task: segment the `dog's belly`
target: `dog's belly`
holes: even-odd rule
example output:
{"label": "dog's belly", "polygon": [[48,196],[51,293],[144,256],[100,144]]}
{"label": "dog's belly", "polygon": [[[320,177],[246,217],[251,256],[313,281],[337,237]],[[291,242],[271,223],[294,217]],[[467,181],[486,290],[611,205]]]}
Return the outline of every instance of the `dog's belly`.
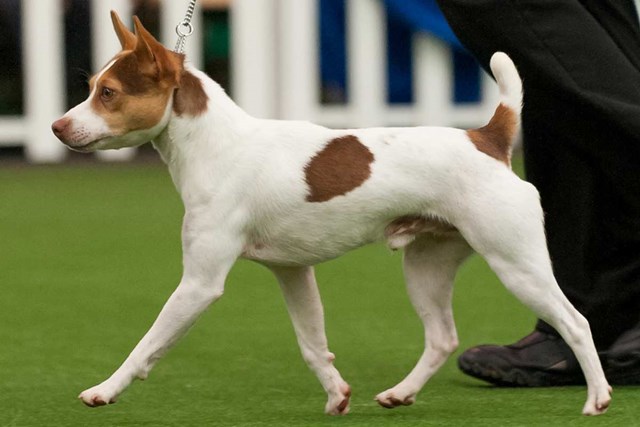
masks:
{"label": "dog's belly", "polygon": [[336,258],[349,251],[381,239],[384,234],[371,232],[357,236],[352,233],[348,236],[342,235],[339,239],[327,233],[315,234],[310,233],[303,237],[294,238],[289,235],[276,236],[268,239],[255,239],[246,245],[241,257],[267,265],[295,266],[308,265],[313,265]]}
{"label": "dog's belly", "polygon": [[295,251],[290,249],[285,249],[275,246],[266,245],[258,243],[247,245],[240,258],[242,258],[254,261],[264,265],[287,266],[303,266],[314,265],[337,257],[348,251],[348,250],[338,252],[332,255],[327,256],[326,254],[322,255],[318,253],[304,250]]}
{"label": "dog's belly", "polygon": [[296,233],[291,231],[269,239],[253,239],[246,245],[241,257],[268,265],[296,266],[305,265],[312,265],[338,257],[349,251],[373,242],[384,241],[393,250],[401,248],[411,243],[419,235],[426,235],[437,238],[457,234],[457,229],[449,223],[439,218],[416,215],[404,215],[388,220],[376,221],[369,226],[353,223],[347,227],[333,226],[327,226],[321,229],[306,228],[303,235],[296,237]]}

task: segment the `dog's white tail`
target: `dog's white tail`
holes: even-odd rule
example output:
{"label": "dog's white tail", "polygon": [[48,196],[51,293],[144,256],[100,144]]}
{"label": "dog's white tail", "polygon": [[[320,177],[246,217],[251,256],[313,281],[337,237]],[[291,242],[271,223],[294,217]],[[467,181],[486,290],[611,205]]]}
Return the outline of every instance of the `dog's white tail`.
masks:
{"label": "dog's white tail", "polygon": [[512,60],[504,52],[495,52],[491,58],[490,63],[490,67],[499,87],[500,97],[500,102],[513,110],[519,116],[521,112],[522,104],[522,82],[517,70]]}
{"label": "dog's white tail", "polygon": [[499,87],[500,97],[500,104],[488,124],[484,127],[467,131],[468,137],[478,150],[510,166],[512,148],[520,129],[520,117],[522,106],[522,82],[514,64],[506,54],[501,52],[495,52],[491,59],[490,66]]}

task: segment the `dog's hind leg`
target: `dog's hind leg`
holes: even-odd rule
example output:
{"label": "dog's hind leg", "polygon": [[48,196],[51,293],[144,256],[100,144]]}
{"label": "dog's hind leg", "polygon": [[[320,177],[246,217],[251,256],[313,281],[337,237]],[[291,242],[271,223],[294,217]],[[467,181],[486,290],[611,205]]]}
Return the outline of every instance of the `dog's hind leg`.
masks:
{"label": "dog's hind leg", "polygon": [[333,364],[335,357],[329,350],[325,333],[323,309],[314,274],[313,267],[271,267],[280,284],[295,331],[302,355],[305,361],[318,378],[328,395],[328,399],[325,409],[325,413],[333,415],[343,415],[349,412],[349,400],[351,393],[350,387],[342,378],[340,374]]}
{"label": "dog's hind leg", "polygon": [[537,191],[531,185],[514,178],[475,189],[474,204],[457,210],[454,222],[471,246],[485,258],[507,288],[542,319],[554,327],[573,351],[581,366],[588,386],[588,397],[582,413],[589,415],[595,415],[605,412],[610,402],[610,388],[604,375],[591,335],[587,320],[575,309],[562,292],[554,277],[547,247],[543,224],[543,215]]}
{"label": "dog's hind leg", "polygon": [[458,343],[451,305],[453,283],[458,267],[472,251],[459,234],[452,234],[445,237],[439,236],[422,235],[406,247],[403,262],[408,293],[414,308],[424,324],[425,346],[423,353],[413,370],[399,384],[379,394],[375,398],[380,405],[388,408],[413,404],[416,395],[430,378],[444,363],[448,357],[457,347]]}

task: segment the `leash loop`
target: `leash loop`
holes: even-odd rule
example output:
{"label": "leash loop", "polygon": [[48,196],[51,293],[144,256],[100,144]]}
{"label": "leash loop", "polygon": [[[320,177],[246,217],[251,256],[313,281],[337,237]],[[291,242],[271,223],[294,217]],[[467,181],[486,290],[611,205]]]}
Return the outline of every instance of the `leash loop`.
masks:
{"label": "leash loop", "polygon": [[178,40],[174,49],[175,53],[183,53],[186,40],[186,38],[192,34],[194,30],[193,26],[191,23],[195,8],[196,0],[191,0],[188,7],[185,17],[176,27],[176,32],[178,36]]}

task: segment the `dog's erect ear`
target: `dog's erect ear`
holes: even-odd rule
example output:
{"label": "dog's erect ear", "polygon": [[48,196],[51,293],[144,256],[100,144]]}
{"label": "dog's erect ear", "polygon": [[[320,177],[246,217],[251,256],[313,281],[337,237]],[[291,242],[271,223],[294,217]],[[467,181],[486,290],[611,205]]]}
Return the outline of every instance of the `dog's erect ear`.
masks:
{"label": "dog's erect ear", "polygon": [[159,42],[154,37],[149,31],[145,29],[138,17],[134,16],[134,22],[136,42],[134,51],[140,61],[148,67],[147,70],[154,69],[158,79],[167,81],[177,86],[179,83],[183,62],[183,56],[174,52],[168,50]]}
{"label": "dog's erect ear", "polygon": [[111,9],[111,17],[114,29],[121,44],[123,50],[131,50],[135,47],[136,43],[136,36],[132,32],[127,29],[115,11]]}
{"label": "dog's erect ear", "polygon": [[[136,40],[135,51],[139,59],[150,62],[155,62],[154,50],[158,50],[159,43],[153,36],[153,35],[146,30],[137,16],[133,16],[134,23]],[[164,47],[160,45],[160,48],[164,49]]]}

